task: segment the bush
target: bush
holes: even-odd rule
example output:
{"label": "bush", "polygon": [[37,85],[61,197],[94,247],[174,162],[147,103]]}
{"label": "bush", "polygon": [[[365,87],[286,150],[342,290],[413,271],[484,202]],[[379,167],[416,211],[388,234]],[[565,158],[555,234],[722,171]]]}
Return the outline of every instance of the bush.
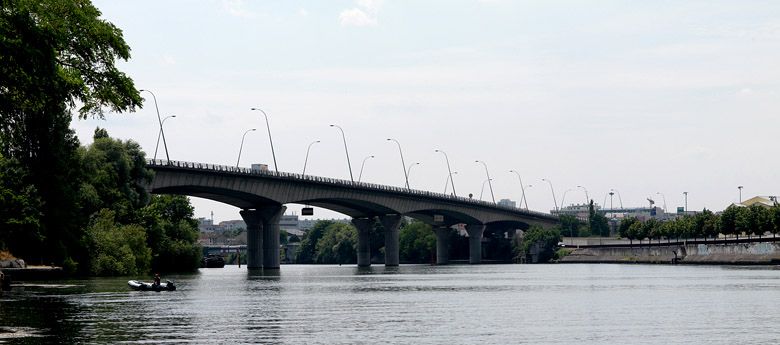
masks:
{"label": "bush", "polygon": [[118,225],[115,220],[115,212],[104,209],[97,213],[87,229],[86,240],[92,254],[90,268],[91,274],[100,276],[111,275],[135,275],[149,271],[151,260],[151,251],[146,244],[146,233],[140,225]]}

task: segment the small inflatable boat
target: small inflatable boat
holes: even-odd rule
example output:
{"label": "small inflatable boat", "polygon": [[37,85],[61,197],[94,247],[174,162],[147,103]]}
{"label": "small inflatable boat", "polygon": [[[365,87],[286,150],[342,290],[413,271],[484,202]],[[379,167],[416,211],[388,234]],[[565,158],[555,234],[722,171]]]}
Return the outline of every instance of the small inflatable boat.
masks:
{"label": "small inflatable boat", "polygon": [[167,280],[165,284],[156,285],[152,283],[149,283],[136,280],[129,280],[128,284],[132,289],[140,291],[172,291],[176,290],[176,286],[171,281]]}

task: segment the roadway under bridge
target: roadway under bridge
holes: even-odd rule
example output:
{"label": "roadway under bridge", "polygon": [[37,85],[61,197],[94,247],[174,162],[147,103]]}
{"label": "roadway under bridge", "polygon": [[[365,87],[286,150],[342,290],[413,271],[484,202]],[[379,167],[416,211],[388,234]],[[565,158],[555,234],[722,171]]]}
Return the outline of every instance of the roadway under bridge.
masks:
{"label": "roadway under bridge", "polygon": [[496,205],[492,203],[463,197],[391,186],[314,176],[201,163],[155,160],[149,160],[146,165],[156,173],[147,186],[149,193],[185,195],[213,200],[241,208],[240,214],[247,225],[247,264],[249,268],[279,269],[279,221],[286,209],[285,204],[292,203],[316,206],[349,215],[358,231],[358,266],[370,266],[370,251],[369,234],[376,221],[380,221],[385,231],[385,266],[395,266],[399,264],[398,230],[403,215],[417,219],[435,227],[437,241],[437,264],[447,264],[449,255],[448,234],[452,226],[464,224],[469,237],[469,263],[481,263],[482,237],[485,232],[512,232],[517,229],[525,230],[534,225],[549,227],[558,223],[558,217],[549,214]]}

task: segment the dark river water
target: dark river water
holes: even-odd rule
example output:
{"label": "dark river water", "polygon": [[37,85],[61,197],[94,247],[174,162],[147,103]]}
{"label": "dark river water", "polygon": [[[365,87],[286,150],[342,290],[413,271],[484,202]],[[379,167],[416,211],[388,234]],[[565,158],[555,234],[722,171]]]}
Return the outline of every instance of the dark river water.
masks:
{"label": "dark river water", "polygon": [[478,265],[375,267],[365,270],[347,266],[284,266],[274,274],[250,273],[245,268],[202,269],[197,274],[167,276],[179,286],[176,292],[135,292],[126,287],[128,278],[104,278],[48,283],[29,283],[0,295],[0,343],[15,344],[57,343],[61,344],[174,343],[405,344],[780,344],[780,271],[775,267],[748,267],[584,264],[580,265]]}

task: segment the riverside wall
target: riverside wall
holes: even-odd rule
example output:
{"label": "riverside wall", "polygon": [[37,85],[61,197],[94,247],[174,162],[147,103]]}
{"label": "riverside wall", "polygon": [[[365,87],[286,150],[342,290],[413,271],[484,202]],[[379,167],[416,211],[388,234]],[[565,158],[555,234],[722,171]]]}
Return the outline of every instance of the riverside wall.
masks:
{"label": "riverside wall", "polygon": [[647,246],[593,247],[575,249],[569,254],[558,261],[562,263],[669,263],[692,264],[720,264],[759,265],[780,264],[780,243],[772,242],[752,242],[754,243],[684,244],[678,244]]}

